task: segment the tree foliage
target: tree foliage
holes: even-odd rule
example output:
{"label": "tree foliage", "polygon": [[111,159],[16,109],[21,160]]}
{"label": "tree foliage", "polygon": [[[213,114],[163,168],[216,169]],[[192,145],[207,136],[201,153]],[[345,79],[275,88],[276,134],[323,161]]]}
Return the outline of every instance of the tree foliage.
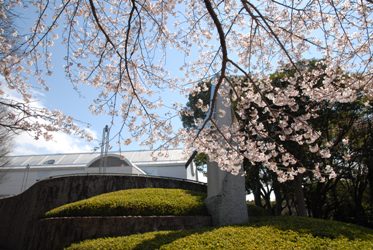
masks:
{"label": "tree foliage", "polygon": [[[255,205],[266,208],[274,214],[288,214],[307,215],[319,218],[330,218],[372,226],[373,215],[372,210],[372,177],[373,173],[372,164],[372,120],[373,114],[372,103],[365,95],[360,93],[355,101],[344,103],[313,100],[305,99],[302,93],[295,100],[294,106],[300,107],[295,110],[287,110],[286,113],[292,113],[292,118],[311,113],[305,110],[310,107],[314,109],[312,116],[308,121],[314,130],[318,131],[317,146],[295,143],[291,140],[285,140],[277,139],[276,143],[283,146],[287,151],[292,153],[297,159],[296,167],[305,169],[290,177],[290,182],[282,183],[281,176],[261,163],[254,163],[247,158],[242,162],[246,172],[246,190],[254,195]],[[269,76],[272,86],[281,89],[287,89],[287,78],[294,76],[295,70],[290,66]],[[191,115],[195,121],[206,116],[206,112],[202,114],[194,111],[192,107],[196,107],[196,103],[200,98],[205,104],[209,97],[201,88],[199,93],[195,93],[193,97],[189,99],[185,113]],[[282,132],[276,122],[269,123],[265,113],[260,111],[256,114],[258,120],[262,121],[271,138],[275,138],[274,134]],[[251,129],[247,125],[252,119],[243,119],[238,115],[238,122],[241,130]],[[309,71],[322,61],[296,62],[301,67],[307,66]],[[333,79],[337,82],[349,75],[345,72],[340,71],[339,76]],[[325,157],[320,152],[325,145],[328,149],[329,157]],[[263,141],[263,137],[253,136],[246,140],[257,141]],[[323,75],[317,85],[322,86],[325,79]],[[244,77],[229,77],[237,80]],[[245,111],[250,117],[250,109]],[[239,112],[233,104],[235,113]],[[278,164],[277,167],[289,167]],[[324,171],[318,171],[318,167],[324,169]],[[271,196],[275,196],[275,201],[272,201]],[[205,83],[201,82],[200,87]],[[316,178],[320,182],[315,182]],[[245,86],[244,82],[240,83]]]}

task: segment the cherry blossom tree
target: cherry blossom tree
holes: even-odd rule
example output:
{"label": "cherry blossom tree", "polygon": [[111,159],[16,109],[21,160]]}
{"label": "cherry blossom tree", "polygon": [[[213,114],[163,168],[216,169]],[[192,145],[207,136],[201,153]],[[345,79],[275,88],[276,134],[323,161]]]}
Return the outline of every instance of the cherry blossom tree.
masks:
{"label": "cherry blossom tree", "polygon": [[[0,50],[1,69],[0,82],[0,102],[1,110],[0,123],[1,135],[5,137],[10,137],[21,132],[27,132],[32,135],[35,139],[43,138],[47,140],[52,139],[52,132],[58,131],[62,131],[66,133],[72,133],[91,140],[91,135],[85,130],[75,124],[76,120],[72,117],[68,116],[57,110],[49,110],[42,106],[38,101],[33,98],[31,85],[27,83],[28,78],[23,78],[25,73],[23,71],[22,60],[25,55],[21,48],[26,44],[22,42],[22,36],[18,34],[15,23],[18,16],[14,8],[19,4],[17,1],[0,1],[0,40],[2,47]],[[16,70],[18,75],[13,80],[11,70]]]}
{"label": "cherry blossom tree", "polygon": [[[256,205],[261,206],[264,200],[266,207],[271,208],[270,194],[273,190],[276,194],[277,214],[281,213],[284,198],[288,199],[294,193],[295,207],[298,215],[307,215],[302,186],[306,185],[305,181],[315,183],[309,179],[315,177],[320,181],[319,185],[326,182],[328,177],[334,179],[327,183],[332,187],[339,181],[334,181],[337,173],[339,178],[347,178],[345,172],[351,173],[352,170],[345,167],[349,164],[356,166],[356,162],[339,160],[343,158],[348,159],[348,155],[360,150],[350,148],[346,151],[346,145],[351,137],[349,132],[358,121],[366,125],[372,119],[369,110],[369,101],[363,96],[357,97],[356,101],[345,103],[333,103],[323,100],[311,100],[304,95],[302,89],[296,89],[300,92],[294,99],[293,109],[284,109],[280,106],[272,102],[273,90],[277,88],[276,92],[286,90],[288,86],[287,78],[293,77],[296,71],[289,65],[269,76],[271,87],[263,92],[265,97],[264,101],[271,104],[272,109],[277,112],[282,109],[282,113],[288,114],[290,121],[311,114],[311,118],[307,121],[313,130],[319,131],[314,144],[298,143],[293,139],[285,140],[278,135],[282,133],[282,123],[268,120],[268,113],[263,111],[267,106],[261,107],[252,102],[247,105],[248,109],[242,109],[244,115],[235,115],[238,125],[248,141],[262,143],[274,143],[282,147],[296,158],[297,162],[292,167],[302,174],[290,175],[286,179],[294,180],[285,186],[277,183],[277,179],[284,181],[282,173],[273,178],[273,174],[263,167],[262,162],[253,162],[245,158],[243,165],[246,175],[246,188],[253,192]],[[209,88],[212,82],[206,80],[199,83],[199,92],[194,93],[189,96],[185,111],[182,117],[183,125],[188,128],[195,128],[197,120],[203,120],[208,114],[208,110],[200,108],[209,104],[210,97]],[[322,60],[318,61],[310,60],[295,63],[299,67],[311,71],[319,67],[327,67]],[[289,165],[281,164],[283,154],[277,154],[272,156],[272,162],[277,168],[268,168],[277,173],[282,170],[286,170]],[[268,136],[265,138],[258,136],[257,131],[252,129],[252,113],[256,113],[254,118],[262,124]],[[235,82],[235,92],[247,85],[243,76],[228,76],[229,81]],[[334,79],[335,84],[349,76],[340,70],[339,76]],[[311,168],[306,168],[305,166],[321,165],[324,170],[322,174]],[[320,150],[319,145],[328,148],[330,157],[326,157]],[[324,86],[324,77],[322,74],[317,82],[318,89]],[[204,154],[198,154],[199,158],[196,164],[201,163],[201,159],[208,161]],[[321,201],[313,200],[312,207],[325,204]],[[361,142],[367,132],[362,130],[359,138]],[[239,107],[233,101],[234,111]],[[281,192],[280,187],[284,190],[288,189],[292,191]],[[302,81],[303,74],[297,81]],[[364,164],[360,164],[362,168],[366,168]],[[305,170],[311,170],[304,174]],[[292,208],[288,207],[290,213]]]}
{"label": "cherry blossom tree", "polygon": [[[85,0],[35,1],[26,4],[21,1],[11,0],[1,3],[11,7],[26,8],[37,13],[34,22],[28,34],[13,34],[23,40],[20,44],[10,44],[4,38],[4,31],[0,32],[1,45],[0,72],[4,78],[2,85],[16,90],[22,97],[23,114],[27,114],[32,99],[30,79],[36,79],[39,85],[49,89],[45,77],[54,73],[51,48],[55,43],[62,42],[66,51],[64,69],[66,76],[74,86],[89,85],[101,91],[91,108],[92,113],[104,113],[121,119],[122,127],[116,135],[120,142],[127,144],[134,138],[140,140],[146,145],[156,145],[163,149],[182,142],[191,149],[206,153],[212,159],[216,160],[221,168],[235,174],[240,174],[243,158],[262,164],[277,173],[281,181],[294,178],[297,174],[307,170],[314,171],[315,176],[321,179],[334,172],[319,164],[299,167],[299,159],[276,141],[290,141],[302,145],[308,145],[309,150],[326,158],[330,157],[329,148],[333,142],[318,144],[319,134],[309,122],[318,108],[311,105],[300,107],[296,105],[296,98],[303,98],[311,103],[321,101],[333,103],[354,101],[359,94],[372,100],[372,1],[347,1],[332,0],[324,1],[265,0],[261,1],[236,0],[216,1],[211,0],[169,1],[126,0],[106,1]],[[214,79],[210,105],[200,105],[202,110],[209,110],[209,115],[194,129],[185,130],[173,127],[173,119],[178,119],[183,105],[176,103],[169,103],[163,94],[165,90],[184,95],[199,91],[198,80],[213,77]],[[55,121],[55,114],[47,110],[38,111],[43,113],[38,117],[45,121],[45,126],[33,126],[39,120],[21,119],[28,122],[22,128],[47,136],[49,130],[58,129],[80,131],[67,116],[60,114]],[[247,126],[249,134],[241,130],[239,125],[219,128],[213,118],[214,113],[224,114],[215,108],[218,93],[225,98],[225,105],[236,105],[236,115],[248,121]],[[290,64],[294,69],[294,74],[286,78],[287,85],[281,89],[272,85],[268,73]],[[168,71],[166,65],[171,50],[183,57],[185,64],[181,67],[182,75]],[[296,62],[311,58],[323,58],[325,67],[320,64],[312,70],[299,66]],[[276,124],[278,131],[274,138],[264,124]],[[240,74],[244,79],[238,83],[229,79],[230,74]],[[265,115],[266,121],[258,119],[258,110]],[[304,109],[306,114],[293,116],[300,109]],[[123,133],[123,128],[129,128],[130,134]],[[250,140],[254,135],[261,140]],[[324,84],[319,85],[320,76]],[[349,73],[341,76],[340,71]]]}

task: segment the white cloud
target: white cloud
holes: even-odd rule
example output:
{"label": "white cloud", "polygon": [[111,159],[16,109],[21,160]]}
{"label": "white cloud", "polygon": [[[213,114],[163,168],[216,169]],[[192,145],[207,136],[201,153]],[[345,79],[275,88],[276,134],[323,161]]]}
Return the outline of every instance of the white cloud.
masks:
{"label": "white cloud", "polygon": [[83,139],[75,137],[76,136],[66,134],[62,132],[57,132],[53,133],[53,139],[48,141],[44,140],[44,138],[40,138],[39,140],[35,140],[32,136],[24,132],[19,135],[15,136],[14,141],[14,145],[11,151],[11,155],[30,155],[43,154],[64,153],[89,152],[93,150],[94,144],[88,142]]}
{"label": "white cloud", "polygon": [[[84,129],[91,134],[93,138],[93,142],[89,142],[84,139],[80,138],[76,136],[67,134],[62,132],[51,132],[54,139],[47,141],[41,136],[39,140],[35,140],[33,136],[26,132],[22,132],[19,134],[14,136],[12,149],[11,147],[10,151],[10,155],[33,155],[42,154],[65,153],[88,152],[93,150],[94,146],[97,146],[95,142],[97,142],[97,136],[96,132],[90,129],[86,128]],[[38,91],[32,90],[33,99],[31,102],[32,106],[38,108],[43,108],[46,106],[39,100],[43,98],[44,94]],[[23,102],[19,94],[13,90],[8,89],[4,86],[1,87],[4,92],[3,97],[16,101]]]}

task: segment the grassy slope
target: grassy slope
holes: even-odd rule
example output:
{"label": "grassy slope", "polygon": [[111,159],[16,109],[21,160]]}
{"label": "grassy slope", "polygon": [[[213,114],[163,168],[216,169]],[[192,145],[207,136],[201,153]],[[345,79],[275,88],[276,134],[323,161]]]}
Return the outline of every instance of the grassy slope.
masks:
{"label": "grassy slope", "polygon": [[203,201],[205,198],[205,194],[179,189],[145,188],[143,189],[130,189],[107,193],[64,205],[48,211],[45,215],[47,217],[80,216],[112,216],[141,215],[145,216],[156,215],[208,215]]}
{"label": "grassy slope", "polygon": [[223,227],[217,228],[207,228],[198,230],[153,232],[120,237],[90,240],[70,246],[68,250],[103,249],[209,249],[319,249],[373,249],[373,230],[349,224],[331,221],[319,220],[310,218],[292,217],[261,217],[254,220],[248,225]]}

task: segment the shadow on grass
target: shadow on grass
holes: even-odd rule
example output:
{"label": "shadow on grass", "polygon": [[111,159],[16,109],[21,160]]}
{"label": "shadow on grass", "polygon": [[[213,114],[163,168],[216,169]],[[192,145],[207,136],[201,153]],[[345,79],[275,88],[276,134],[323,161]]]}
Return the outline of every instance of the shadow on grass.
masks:
{"label": "shadow on grass", "polygon": [[261,217],[252,217],[248,226],[258,227],[263,226],[268,226],[276,228],[282,230],[290,230],[304,234],[310,234],[316,237],[320,237],[334,239],[340,237],[345,237],[351,240],[373,240],[373,230],[356,225],[344,223],[336,221],[328,220],[317,219],[305,217],[289,216],[265,216]]}
{"label": "shadow on grass", "polygon": [[[344,237],[350,240],[364,240],[373,241],[373,230],[356,225],[343,223],[335,221],[293,216],[262,216],[258,217],[251,217],[250,223],[245,225],[239,225],[233,226],[234,228],[257,227],[265,226],[274,228],[285,231],[289,230],[303,234],[310,234],[315,237],[334,239],[341,237]],[[201,234],[218,229],[219,228],[214,227],[206,228],[182,231],[162,233],[157,234],[154,238],[144,241],[137,245],[134,249],[138,250],[145,249],[159,249],[161,246],[169,244],[179,239],[195,234]]]}
{"label": "shadow on grass", "polygon": [[154,238],[147,240],[143,241],[134,248],[132,249],[137,250],[142,250],[159,249],[161,246],[166,245],[172,242],[185,237],[189,236],[193,234],[201,234],[209,231],[213,229],[214,228],[202,228],[200,229],[195,229],[184,231],[177,231],[157,234]]}
{"label": "shadow on grass", "polygon": [[[179,231],[168,231],[150,232],[119,237],[109,238],[104,238],[83,242],[80,247],[77,245],[70,249],[78,250],[109,249],[134,249],[138,250],[147,249],[159,249],[170,244],[181,249],[185,246],[191,247],[191,244],[195,244],[193,249],[242,249],[247,246],[255,248],[259,245],[264,246],[268,246],[271,250],[274,244],[278,244],[279,249],[288,249],[286,244],[296,244],[294,246],[306,248],[313,246],[317,249],[324,249],[330,247],[330,249],[364,249],[372,249],[373,235],[373,230],[355,225],[332,221],[301,217],[285,216],[271,217],[273,216],[263,216],[259,217],[250,217],[250,224],[221,227],[209,227]],[[346,248],[341,246],[351,240],[357,242],[353,242]],[[314,238],[313,237],[335,240],[335,243]],[[268,237],[273,238],[267,241]],[[288,233],[285,231],[293,231]],[[337,239],[342,237],[345,239]],[[178,241],[177,245],[174,241]]]}

